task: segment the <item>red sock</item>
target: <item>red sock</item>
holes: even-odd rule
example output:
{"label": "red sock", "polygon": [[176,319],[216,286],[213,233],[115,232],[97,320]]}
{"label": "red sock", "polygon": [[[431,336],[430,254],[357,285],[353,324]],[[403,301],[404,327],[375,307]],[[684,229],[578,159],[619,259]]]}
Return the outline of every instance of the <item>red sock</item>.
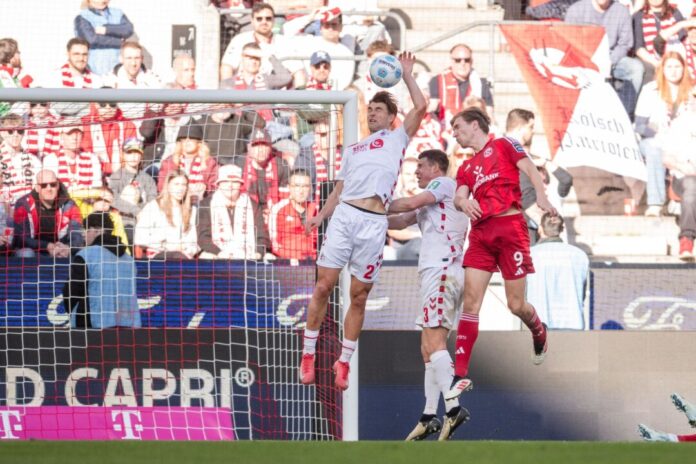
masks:
{"label": "red sock", "polygon": [[681,442],[695,442],[696,440],[696,435],[677,435],[678,441]]}
{"label": "red sock", "polygon": [[530,330],[532,334],[535,345],[543,346],[546,340],[546,331],[543,326],[542,322],[533,306],[530,304],[532,311],[531,316],[527,320],[521,319]]}
{"label": "red sock", "polygon": [[472,350],[477,338],[479,330],[479,319],[478,315],[474,315],[462,313],[458,324],[455,355],[455,375],[459,377],[466,377],[468,374],[469,364]]}

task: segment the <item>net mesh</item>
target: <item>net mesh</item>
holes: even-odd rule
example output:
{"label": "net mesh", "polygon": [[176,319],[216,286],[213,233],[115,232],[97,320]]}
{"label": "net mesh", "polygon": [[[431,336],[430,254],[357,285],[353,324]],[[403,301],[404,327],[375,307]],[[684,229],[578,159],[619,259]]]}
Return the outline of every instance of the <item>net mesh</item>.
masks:
{"label": "net mesh", "polygon": [[[306,309],[314,284],[316,247],[322,235],[305,235],[302,225],[328,193],[335,172],[334,159],[342,139],[339,105],[248,105],[172,103],[162,104],[15,103],[2,121],[2,209],[5,229],[0,284],[0,409],[4,434],[24,438],[121,439],[340,439],[342,435],[342,395],[333,385],[331,365],[340,351],[341,328],[338,289],[331,299],[318,350],[316,386],[302,386],[297,379]],[[94,239],[83,227],[84,219],[107,214],[113,222],[113,234],[105,225]],[[109,250],[111,256],[88,252],[90,243]],[[177,191],[177,179],[184,179],[183,194]]]}

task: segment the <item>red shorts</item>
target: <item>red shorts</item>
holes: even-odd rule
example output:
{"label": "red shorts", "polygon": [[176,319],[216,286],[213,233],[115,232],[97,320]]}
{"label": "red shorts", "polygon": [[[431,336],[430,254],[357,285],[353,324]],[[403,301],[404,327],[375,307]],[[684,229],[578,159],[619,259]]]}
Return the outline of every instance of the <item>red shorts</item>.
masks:
{"label": "red shorts", "polygon": [[518,279],[535,272],[530,253],[530,241],[526,222],[522,213],[513,215],[492,217],[485,220],[482,224],[473,226],[469,234],[469,244],[464,257],[463,266],[490,272],[500,271],[505,280],[511,280]]}

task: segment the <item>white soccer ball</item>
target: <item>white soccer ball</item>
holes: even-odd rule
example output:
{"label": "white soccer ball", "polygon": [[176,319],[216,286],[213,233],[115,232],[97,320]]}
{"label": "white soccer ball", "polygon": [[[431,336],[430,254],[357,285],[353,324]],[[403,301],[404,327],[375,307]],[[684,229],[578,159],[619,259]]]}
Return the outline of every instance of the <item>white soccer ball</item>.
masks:
{"label": "white soccer ball", "polygon": [[380,87],[385,88],[390,88],[397,84],[401,79],[403,73],[401,64],[397,58],[391,55],[381,55],[373,59],[369,69],[371,80]]}

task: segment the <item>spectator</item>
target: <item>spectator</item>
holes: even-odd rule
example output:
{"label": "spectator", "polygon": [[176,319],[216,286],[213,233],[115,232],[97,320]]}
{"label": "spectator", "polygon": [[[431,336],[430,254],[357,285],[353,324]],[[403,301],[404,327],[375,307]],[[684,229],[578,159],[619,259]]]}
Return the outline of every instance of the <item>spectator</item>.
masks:
{"label": "spectator", "polygon": [[90,104],[90,114],[83,118],[85,130],[81,147],[84,151],[94,153],[100,160],[103,173],[106,177],[121,166],[122,154],[121,150],[125,140],[137,137],[137,130],[134,124],[125,118],[123,112],[117,103],[100,102]]}
{"label": "spectator", "polygon": [[[120,89],[154,89],[162,87],[159,77],[145,67],[143,63],[144,58],[142,46],[138,42],[132,41],[125,41],[121,47],[120,52],[120,64],[116,65],[111,73],[104,77],[104,82],[107,86]],[[143,116],[147,109],[148,105],[144,103],[124,103],[121,108],[128,118],[139,118]]]}
{"label": "spectator", "polygon": [[[664,46],[660,53],[655,47],[656,36],[666,29],[684,19],[679,10],[669,4],[669,0],[647,0],[642,9],[633,15],[634,47],[635,56],[641,60],[645,68],[645,81],[651,81],[654,77],[656,69],[664,52]],[[670,48],[678,44],[685,34],[682,30],[678,36],[674,36],[667,40],[667,44]]]}
{"label": "spectator", "polygon": [[241,191],[244,183],[241,168],[235,165],[225,165],[220,168],[217,180],[217,190],[210,196],[201,201],[199,208],[198,235],[198,242],[202,251],[200,257],[206,259],[254,259],[258,257],[256,250],[256,236],[254,220],[254,210],[249,196]]}
{"label": "spectator", "polygon": [[[242,50],[242,63],[234,78],[234,89],[241,90],[253,90],[280,89],[285,87],[290,83],[292,78],[289,72],[278,59],[273,56],[269,57],[273,67],[272,72],[264,74],[261,70],[261,62],[263,54],[258,44],[254,43],[247,43]],[[222,85],[229,85],[229,81],[224,81]]]}
{"label": "spectator", "polygon": [[444,127],[451,119],[455,115],[464,108],[463,102],[465,98],[472,95],[484,99],[487,107],[486,114],[494,114],[493,108],[494,104],[490,84],[485,78],[481,78],[477,71],[473,67],[473,50],[467,45],[462,43],[454,46],[449,50],[450,66],[443,72],[433,77],[430,82],[430,97],[437,102],[437,117]]}
{"label": "spectator", "polygon": [[297,169],[291,172],[289,182],[289,197],[278,202],[271,209],[269,217],[269,233],[272,245],[272,253],[279,258],[297,260],[316,259],[317,234],[315,229],[308,235],[305,230],[307,220],[315,216],[317,211],[316,204],[310,201],[311,189],[311,181],[308,171]]}
{"label": "spectator", "polygon": [[270,135],[264,130],[256,129],[252,135],[248,144],[246,160],[243,173],[244,185],[244,191],[249,195],[254,207],[254,221],[256,225],[257,235],[256,240],[258,253],[265,256],[271,253],[271,244],[267,229],[269,213],[272,207],[282,199],[288,197],[289,167],[285,161],[277,156],[272,147]]}
{"label": "spectator", "polygon": [[13,233],[12,208],[8,201],[0,194],[0,255],[6,255],[10,253],[13,239]]}
{"label": "spectator", "polygon": [[[377,16],[347,15],[344,22],[344,30],[346,34],[355,37],[357,41],[359,49],[366,50],[375,40],[382,40],[391,43],[391,38],[385,26],[379,20]],[[344,12],[357,11],[376,11],[380,10],[377,0],[329,0],[328,4],[329,8],[338,7]]]}
{"label": "spectator", "polygon": [[123,155],[121,168],[112,173],[108,181],[114,196],[113,206],[120,212],[128,239],[128,243],[133,243],[133,236],[137,217],[144,205],[157,197],[157,185],[150,175],[142,169],[143,147],[137,139],[127,139],[123,146]]}
{"label": "spectator", "polygon": [[337,90],[342,90],[350,85],[355,74],[355,54],[359,52],[355,39],[351,36],[341,35],[343,17],[340,8],[323,8],[310,15],[299,17],[284,24],[284,34],[291,36],[299,34],[302,29],[316,19],[320,19],[320,37],[308,36],[300,38],[303,52],[307,53],[321,50],[326,52],[333,58],[330,80]]}
{"label": "spectator", "polygon": [[305,136],[301,141],[300,152],[295,163],[295,168],[304,170],[310,174],[314,202],[318,204],[320,202],[321,184],[329,181],[329,173],[332,162],[333,164],[333,175],[330,179],[335,180],[336,176],[340,170],[342,157],[341,152],[341,148],[334,140],[334,154],[333,158],[329,157],[332,144],[328,114],[324,114],[319,120],[314,121],[312,137]]}
{"label": "spectator", "polygon": [[28,128],[22,143],[25,151],[32,154],[41,160],[46,154],[58,153],[60,149],[60,130],[55,127],[59,123],[59,119],[50,112],[50,103],[46,102],[33,102],[29,104],[29,112],[26,124]]}
{"label": "spectator", "polygon": [[83,8],[78,16],[74,19],[75,36],[84,39],[89,43],[91,51],[88,62],[90,70],[98,75],[106,75],[118,64],[119,50],[123,42],[133,34],[134,30],[133,26],[124,13],[119,9],[109,7],[110,0],[88,0],[83,3]]}
{"label": "spectator", "polygon": [[448,177],[456,178],[457,173],[463,162],[467,160],[472,158],[475,154],[474,148],[468,147],[462,147],[455,141],[451,146],[451,152],[449,156],[449,165],[447,173]]}
{"label": "spectator", "polygon": [[85,237],[85,247],[76,254],[71,263],[68,280],[63,287],[64,306],[70,315],[70,328],[93,328],[97,329],[117,327],[141,328],[141,321],[136,293],[136,282],[137,270],[132,257],[127,254],[127,248],[113,233],[115,229],[111,216],[104,211],[91,213],[84,221]]}
{"label": "spectator", "polygon": [[146,171],[156,180],[160,168],[161,160],[170,156],[174,151],[176,144],[178,135],[181,127],[189,123],[190,117],[183,114],[186,105],[178,103],[165,103],[161,111],[155,112],[149,110],[146,114],[146,119],[142,121],[139,131],[144,143],[144,149],[143,164]]}
{"label": "spectator", "polygon": [[630,14],[628,8],[613,0],[581,0],[569,7],[564,21],[571,24],[592,24],[604,27],[610,51],[610,58],[612,67],[611,74],[615,80],[630,82],[631,86],[619,91],[619,95],[628,114],[632,117],[634,112],[636,103],[643,81],[644,67],[640,60],[627,56],[633,47],[634,41]]}
{"label": "spectator", "polygon": [[664,29],[654,38],[654,46],[657,52],[663,54],[666,44],[673,40],[675,36],[681,38],[684,54],[692,80],[696,80],[696,16],[692,16],[690,19],[679,22],[670,27]]}
{"label": "spectator", "polygon": [[[235,107],[227,106],[222,107],[220,111],[211,114],[207,114],[202,117],[199,123],[203,128],[203,139],[209,147],[211,155],[220,165],[234,163],[240,167],[244,166],[246,143],[254,129],[259,128],[263,129],[266,125],[266,121],[255,111],[247,109],[240,105]],[[226,89],[234,87],[227,81],[221,85],[221,89]]]}
{"label": "spectator", "polygon": [[[427,150],[444,150],[445,146],[442,127],[439,120],[434,117],[432,112],[426,112],[419,128],[407,147],[405,157],[408,158],[417,158],[420,153]],[[429,79],[421,79],[420,77],[417,81],[426,101],[426,105],[430,106],[430,102]]]}
{"label": "spectator", "polygon": [[191,196],[188,190],[188,179],[184,171],[171,171],[166,174],[162,191],[156,199],[146,204],[139,214],[137,220],[134,237],[134,244],[145,249],[145,254],[148,258],[161,259],[193,259],[198,253],[197,235],[195,223],[196,213],[196,208],[191,205]]}
{"label": "spectator", "polygon": [[[421,242],[421,231],[417,224],[412,224],[404,229],[392,229],[388,230],[388,234],[390,245],[396,252],[396,258],[400,260],[417,260],[420,252]],[[416,175],[416,170],[418,167],[418,158],[404,158],[401,168],[401,174],[394,195],[394,199],[405,198],[412,198],[419,194],[422,190],[418,185],[418,179]]]}
{"label": "spectator", "polygon": [[71,195],[71,199],[75,202],[79,210],[84,221],[92,212],[108,212],[114,225],[113,232],[126,247],[130,242],[126,233],[123,220],[118,210],[112,208],[114,197],[113,191],[108,187],[104,187],[97,189],[90,189],[82,190]]}
{"label": "spectator", "polygon": [[583,308],[589,269],[589,260],[585,252],[576,247],[563,242],[561,236],[564,226],[563,218],[559,215],[553,217],[546,212],[541,218],[541,240],[530,250],[536,273],[527,276],[527,296],[529,303],[533,305],[542,321],[551,329],[567,329],[582,330],[586,328]]}
{"label": "spectator", "polygon": [[663,149],[663,163],[669,169],[672,176],[672,187],[674,191],[681,199],[681,213],[679,217],[679,258],[685,261],[694,261],[693,247],[696,236],[696,154],[694,150],[696,143],[696,134],[693,129],[696,125],[696,101],[692,100],[690,104],[680,116],[673,121],[664,138],[665,142]]}
{"label": "spectator", "polygon": [[273,143],[273,147],[277,152],[279,157],[283,159],[288,165],[289,169],[293,170],[300,151],[300,147],[298,143],[290,138],[283,138]]}
{"label": "spectator", "polygon": [[195,60],[191,56],[184,54],[175,57],[173,64],[173,69],[175,76],[175,80],[172,87],[178,89],[188,89],[192,90],[197,88],[195,80],[196,66]]}
{"label": "spectator", "polygon": [[0,87],[9,88],[15,88],[19,87],[26,88],[30,87],[33,81],[33,77],[22,74],[22,70],[21,53],[17,41],[11,38],[0,39]]}
{"label": "spectator", "polygon": [[80,211],[75,204],[69,197],[67,191],[58,179],[52,170],[42,170],[37,174],[34,190],[17,201],[14,212],[14,222],[13,245],[17,257],[32,258],[40,254],[45,254],[57,258],[66,258],[70,256],[71,247],[80,248],[84,245]]}
{"label": "spectator", "polygon": [[[297,44],[291,38],[274,34],[273,29],[275,13],[273,7],[268,3],[258,2],[253,5],[251,18],[253,30],[240,33],[235,36],[229,44],[222,59],[220,74],[221,81],[231,78],[239,73],[242,64],[243,47],[250,42],[258,44],[262,53],[260,67],[261,75],[269,75],[275,67],[270,57],[282,58],[296,54]],[[284,60],[283,63],[292,76],[291,79],[293,88],[303,88],[306,84],[306,74],[301,62],[294,60]]]}
{"label": "spectator", "polygon": [[214,191],[218,167],[216,160],[210,156],[210,151],[208,147],[203,141],[203,128],[199,124],[191,122],[179,129],[176,145],[173,154],[162,162],[158,182],[158,191],[163,192],[168,172],[183,171],[187,177],[188,192],[193,201],[200,200],[210,192]]}
{"label": "spectator", "polygon": [[67,53],[67,62],[48,79],[45,87],[60,88],[98,88],[102,87],[102,78],[93,72],[88,65],[90,53],[90,46],[88,41],[82,38],[74,37],[69,40],[66,45]]}
{"label": "spectator", "polygon": [[41,163],[37,157],[21,148],[25,130],[18,128],[23,126],[22,118],[13,112],[2,118],[0,125],[0,135],[2,135],[2,143],[0,147],[0,170],[2,177],[0,184],[1,194],[13,204],[21,197],[31,192],[34,180],[41,167]]}
{"label": "spectator", "polygon": [[45,169],[51,170],[56,173],[61,183],[71,194],[82,189],[97,188],[102,187],[102,173],[100,160],[93,153],[82,151],[81,147],[84,129],[80,125],[71,127],[64,127],[62,131],[61,144],[62,148],[59,153],[46,155],[43,161]]}
{"label": "spectator", "polygon": [[665,180],[666,171],[662,159],[662,146],[665,141],[666,132],[672,121],[684,111],[688,103],[693,85],[689,74],[686,69],[686,63],[683,57],[677,52],[671,51],[664,54],[656,72],[655,80],[645,85],[638,101],[635,119],[635,131],[641,136],[640,147],[641,152],[646,161],[647,175],[647,200],[648,206],[645,216],[660,216],[666,199]]}
{"label": "spectator", "polygon": [[332,90],[332,86],[329,78],[331,71],[331,57],[327,52],[319,50],[313,53],[310,58],[310,75],[306,89],[309,90]]}

